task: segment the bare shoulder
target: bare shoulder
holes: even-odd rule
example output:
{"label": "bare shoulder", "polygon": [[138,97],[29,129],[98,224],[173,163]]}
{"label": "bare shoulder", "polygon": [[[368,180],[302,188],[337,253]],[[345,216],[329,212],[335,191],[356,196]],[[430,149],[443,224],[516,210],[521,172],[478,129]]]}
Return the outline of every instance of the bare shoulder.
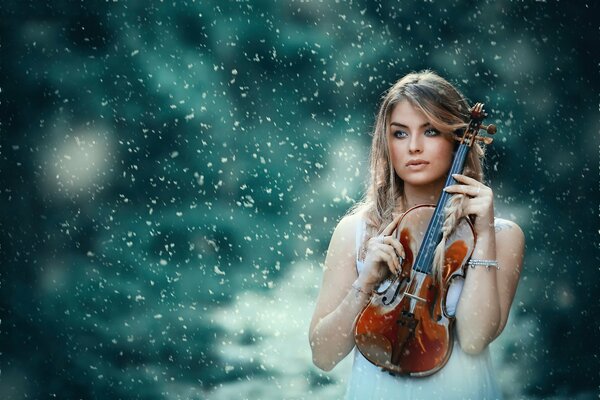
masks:
{"label": "bare shoulder", "polygon": [[362,223],[363,217],[363,212],[358,211],[358,212],[351,214],[345,215],[339,222],[335,230],[340,230],[344,232],[348,231],[354,233],[358,227],[359,223]]}
{"label": "bare shoulder", "polygon": [[330,304],[338,304],[344,294],[344,288],[348,288],[355,279],[357,274],[355,261],[356,247],[356,230],[361,220],[361,214],[353,213],[345,216],[340,220],[335,229],[331,238],[324,265],[324,271],[323,282],[321,292],[325,297],[330,296],[334,296],[336,300]]}
{"label": "bare shoulder", "polygon": [[497,283],[501,312],[501,318],[499,326],[495,336],[500,335],[506,325],[512,302],[514,298],[523,267],[525,237],[522,230],[517,223],[506,219],[496,218],[494,222],[495,227],[496,247],[496,259],[498,263],[497,278]]}
{"label": "bare shoulder", "polygon": [[508,250],[510,254],[522,257],[525,239],[524,233],[518,224],[510,220],[499,218],[495,218],[494,223],[497,247],[504,252]]}
{"label": "bare shoulder", "polygon": [[357,209],[357,212],[344,216],[338,223],[334,231],[330,241],[325,264],[327,269],[343,269],[349,265],[354,265],[355,256],[357,251],[356,246],[357,229],[359,228],[359,224],[362,224],[364,213]]}
{"label": "bare shoulder", "polygon": [[518,224],[512,221],[506,219],[500,218],[495,218],[494,221],[495,232],[497,233],[504,230],[512,230],[517,231],[522,233],[522,231]]}
{"label": "bare shoulder", "polygon": [[357,229],[362,222],[362,212],[356,212],[358,213],[349,214],[343,217],[338,223],[334,231],[331,242],[331,245],[336,247],[340,246],[347,250],[351,251],[354,248]]}
{"label": "bare shoulder", "polygon": [[521,238],[525,237],[522,230],[517,223],[506,219],[500,218],[494,218],[494,226],[497,237],[499,234],[503,236],[507,234],[516,236]]}

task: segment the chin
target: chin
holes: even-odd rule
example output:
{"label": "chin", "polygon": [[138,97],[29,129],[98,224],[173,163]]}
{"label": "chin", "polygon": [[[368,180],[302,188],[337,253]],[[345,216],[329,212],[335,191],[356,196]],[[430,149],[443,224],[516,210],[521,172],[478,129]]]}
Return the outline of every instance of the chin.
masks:
{"label": "chin", "polygon": [[403,181],[405,185],[409,185],[417,187],[421,187],[436,186],[444,183],[446,178],[445,176],[432,178],[430,177],[418,177],[412,176],[404,178],[405,177],[399,176]]}

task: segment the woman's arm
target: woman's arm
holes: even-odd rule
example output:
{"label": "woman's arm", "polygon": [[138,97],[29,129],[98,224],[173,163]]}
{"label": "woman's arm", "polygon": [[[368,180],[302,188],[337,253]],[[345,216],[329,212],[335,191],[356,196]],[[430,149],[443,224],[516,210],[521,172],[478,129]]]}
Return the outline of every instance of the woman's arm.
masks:
{"label": "woman's arm", "polygon": [[353,332],[357,316],[370,300],[370,294],[375,286],[391,272],[396,274],[400,267],[398,256],[405,257],[404,249],[398,240],[390,236],[398,222],[400,215],[395,218],[383,231],[381,235],[368,241],[364,266],[359,277],[356,268],[356,230],[361,218],[359,213],[343,218],[334,231],[326,257],[322,286],[310,327],[309,337],[314,364],[324,370],[330,370],[351,351],[355,344]]}
{"label": "woman's arm", "polygon": [[472,258],[491,260],[497,260],[499,269],[482,267],[468,268],[466,279],[457,308],[456,317],[457,333],[461,347],[466,353],[476,354],[480,352],[500,334],[505,327],[520,275],[524,251],[524,235],[518,225],[509,221],[502,220],[494,227],[490,227],[487,232],[480,232]]}
{"label": "woman's arm", "polygon": [[477,241],[471,259],[497,260],[499,269],[482,267],[468,268],[465,281],[456,311],[456,327],[460,345],[465,352],[473,354],[479,353],[501,333],[506,323],[520,275],[524,251],[524,235],[518,225],[502,219],[495,229],[493,198],[493,193],[491,189],[475,179],[459,174],[454,174],[457,184],[448,186],[444,190],[450,193],[459,193],[467,196],[463,204],[463,215],[475,216],[474,228],[477,236]]}
{"label": "woman's arm", "polygon": [[314,364],[321,369],[329,371],[351,351],[354,346],[353,328],[358,313],[362,310],[369,300],[369,296],[352,288],[352,284],[357,280],[355,238],[358,219],[355,214],[342,219],[334,231],[327,253],[322,284],[317,303],[310,326],[309,338]]}
{"label": "woman's arm", "polygon": [[496,243],[496,251],[500,269],[497,273],[497,284],[500,306],[500,323],[493,339],[500,335],[506,325],[510,309],[515,295],[521,272],[524,254],[524,248],[525,240],[523,232],[517,224],[511,221],[498,219],[495,225]]}

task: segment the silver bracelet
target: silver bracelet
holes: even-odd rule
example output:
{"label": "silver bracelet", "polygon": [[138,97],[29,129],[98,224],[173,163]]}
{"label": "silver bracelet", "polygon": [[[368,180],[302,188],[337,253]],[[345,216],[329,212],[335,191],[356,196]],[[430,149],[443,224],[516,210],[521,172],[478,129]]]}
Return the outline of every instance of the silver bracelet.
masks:
{"label": "silver bracelet", "polygon": [[353,282],[351,286],[354,289],[358,292],[367,295],[369,297],[371,297],[372,293],[367,292],[363,290],[363,289],[356,285],[356,282]]}
{"label": "silver bracelet", "polygon": [[474,268],[480,266],[485,266],[488,270],[491,266],[497,269],[499,269],[498,261],[494,260],[488,260],[474,259],[470,259],[467,264],[469,267]]}

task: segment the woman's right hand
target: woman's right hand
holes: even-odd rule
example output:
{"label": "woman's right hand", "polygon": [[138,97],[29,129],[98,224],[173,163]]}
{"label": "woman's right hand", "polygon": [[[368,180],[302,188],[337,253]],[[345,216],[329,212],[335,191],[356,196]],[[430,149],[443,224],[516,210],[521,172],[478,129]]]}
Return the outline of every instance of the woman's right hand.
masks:
{"label": "woman's right hand", "polygon": [[393,236],[391,236],[398,223],[402,215],[399,215],[386,227],[380,235],[372,238],[367,242],[364,268],[359,275],[357,282],[364,290],[371,291],[390,274],[397,275],[401,269],[401,262],[399,258],[405,259],[405,254],[404,249],[400,241]]}

